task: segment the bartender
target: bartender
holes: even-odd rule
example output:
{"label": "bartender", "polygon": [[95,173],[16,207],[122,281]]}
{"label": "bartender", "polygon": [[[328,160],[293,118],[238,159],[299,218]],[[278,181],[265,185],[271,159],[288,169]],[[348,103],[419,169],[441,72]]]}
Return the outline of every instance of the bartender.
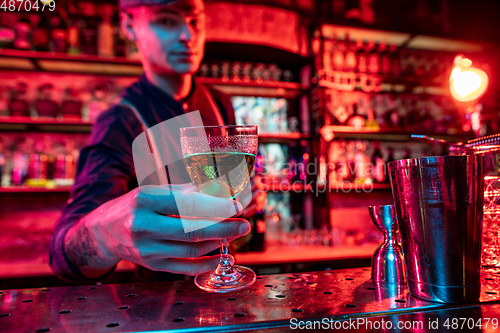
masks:
{"label": "bartender", "polygon": [[210,196],[191,190],[184,190],[174,199],[171,191],[161,186],[153,187],[154,196],[139,190],[133,162],[132,143],[146,128],[198,109],[204,126],[231,124],[235,122],[234,111],[228,97],[220,92],[197,83],[193,76],[197,71],[203,58],[206,33],[203,0],[119,0],[121,26],[130,40],[136,43],[141,55],[144,74],[120,94],[121,102],[113,105],[98,117],[87,145],[82,149],[71,195],[55,228],[50,247],[50,264],[57,275],[63,279],[75,281],[88,281],[105,279],[111,274],[119,261],[124,259],[143,267],[143,272],[158,271],[191,275],[215,269],[219,262],[219,255],[205,255],[218,249],[221,239],[236,239],[250,232],[250,224],[243,218],[232,218],[185,234],[181,219],[174,216],[180,211],[191,211],[193,216],[217,217],[222,216],[250,216],[265,206],[265,193],[254,188],[251,202],[244,210],[241,204],[234,201]]}

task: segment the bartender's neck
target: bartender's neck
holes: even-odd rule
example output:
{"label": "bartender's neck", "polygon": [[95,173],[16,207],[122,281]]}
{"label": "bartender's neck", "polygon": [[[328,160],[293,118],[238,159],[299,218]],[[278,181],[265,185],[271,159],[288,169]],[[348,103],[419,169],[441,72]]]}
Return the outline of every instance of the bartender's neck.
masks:
{"label": "bartender's neck", "polygon": [[172,75],[168,75],[156,73],[150,70],[151,71],[145,71],[146,76],[150,83],[154,85],[158,88],[178,101],[185,99],[190,94],[192,86],[192,74]]}

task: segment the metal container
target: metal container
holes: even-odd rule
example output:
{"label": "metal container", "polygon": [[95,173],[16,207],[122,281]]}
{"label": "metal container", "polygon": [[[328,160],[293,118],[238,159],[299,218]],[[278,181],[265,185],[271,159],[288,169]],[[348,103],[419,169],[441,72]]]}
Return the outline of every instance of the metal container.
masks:
{"label": "metal container", "polygon": [[369,206],[368,209],[374,224],[384,235],[384,243],[379,246],[374,253],[372,260],[372,281],[376,284],[405,284],[406,280],[405,276],[403,252],[397,238],[399,231],[395,211],[393,205],[384,205],[382,206]]}
{"label": "metal container", "polygon": [[466,156],[449,156],[427,157],[394,161],[388,164],[399,229],[401,233],[407,276],[407,282],[411,295],[422,299],[444,303],[465,303],[477,301],[480,294],[480,267],[483,207],[484,173],[484,157],[475,155]]}

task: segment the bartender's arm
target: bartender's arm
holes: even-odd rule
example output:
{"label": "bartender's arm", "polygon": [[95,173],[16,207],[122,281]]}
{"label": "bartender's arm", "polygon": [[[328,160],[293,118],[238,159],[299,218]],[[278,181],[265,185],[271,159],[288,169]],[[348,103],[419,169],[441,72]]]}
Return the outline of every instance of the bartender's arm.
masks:
{"label": "bartender's arm", "polygon": [[[193,216],[217,217],[222,216],[236,216],[241,212],[242,206],[234,201],[213,197],[187,189],[182,190],[181,200],[177,202],[169,189],[155,186],[147,188],[137,188],[126,194],[104,204],[84,217],[66,233],[64,248],[69,260],[75,264],[83,275],[89,278],[100,278],[122,259],[126,260],[153,270],[193,275],[213,269],[218,265],[218,256],[199,257],[220,247],[220,239],[232,239],[247,234],[250,230],[249,223],[241,219],[229,219],[211,226],[186,233],[181,219],[167,215],[175,215],[179,211],[191,212]],[[200,219],[189,221],[192,223],[205,223]]]}
{"label": "bartender's arm", "polygon": [[[192,275],[215,268],[218,262],[218,256],[191,259],[219,248],[219,239],[226,238],[230,240],[247,234],[251,227],[245,219],[229,219],[194,232],[185,233],[180,219],[166,215],[175,215],[180,210],[173,204],[172,193],[163,187],[150,187],[148,192],[137,189],[132,158],[131,143],[141,130],[140,125],[132,112],[116,105],[100,115],[94,126],[88,145],[82,150],[70,201],[65,207],[61,217],[56,225],[50,248],[50,264],[57,275],[67,280],[103,279],[122,258],[151,269]],[[198,193],[192,189],[183,188],[181,203],[183,211],[190,211],[192,216],[237,216],[242,206],[231,200],[220,199]],[[198,220],[192,223],[204,223]],[[249,202],[243,202],[244,207]]]}

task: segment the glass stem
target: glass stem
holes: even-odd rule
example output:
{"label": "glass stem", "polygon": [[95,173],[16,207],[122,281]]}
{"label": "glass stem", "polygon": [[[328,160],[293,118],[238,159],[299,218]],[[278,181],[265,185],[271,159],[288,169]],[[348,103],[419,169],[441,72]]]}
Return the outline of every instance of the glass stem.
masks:
{"label": "glass stem", "polygon": [[228,274],[232,272],[232,266],[229,258],[228,251],[228,246],[227,239],[221,239],[221,243],[220,254],[221,252],[219,265],[217,269],[219,272],[220,270],[220,274]]}

